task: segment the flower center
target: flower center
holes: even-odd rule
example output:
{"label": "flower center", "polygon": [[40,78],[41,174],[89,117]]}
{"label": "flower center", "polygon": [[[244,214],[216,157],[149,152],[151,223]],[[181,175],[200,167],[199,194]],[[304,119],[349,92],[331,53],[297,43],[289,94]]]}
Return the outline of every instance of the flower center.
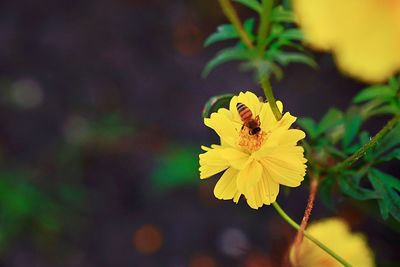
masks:
{"label": "flower center", "polygon": [[262,145],[265,139],[266,139],[267,133],[261,130],[255,134],[251,134],[251,131],[246,127],[245,127],[240,131],[239,136],[239,146],[250,152],[250,153],[258,150]]}

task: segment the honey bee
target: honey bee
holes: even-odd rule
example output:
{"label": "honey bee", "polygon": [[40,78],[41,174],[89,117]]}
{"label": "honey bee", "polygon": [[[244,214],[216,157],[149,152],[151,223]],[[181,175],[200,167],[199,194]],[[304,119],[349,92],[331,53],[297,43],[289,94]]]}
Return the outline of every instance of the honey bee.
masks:
{"label": "honey bee", "polygon": [[249,130],[249,134],[252,135],[256,135],[261,131],[260,124],[259,116],[257,115],[254,119],[251,111],[247,106],[242,103],[237,103],[236,106],[238,112],[243,124],[241,129],[243,130],[246,126]]}

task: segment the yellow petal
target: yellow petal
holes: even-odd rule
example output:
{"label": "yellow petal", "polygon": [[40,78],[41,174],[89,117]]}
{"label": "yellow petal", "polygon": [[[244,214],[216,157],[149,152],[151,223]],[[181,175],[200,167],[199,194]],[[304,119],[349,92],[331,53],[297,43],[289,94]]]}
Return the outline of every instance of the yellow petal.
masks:
{"label": "yellow petal", "polygon": [[228,110],[221,108],[215,113],[211,114],[210,118],[205,118],[204,121],[205,125],[211,128],[220,136],[221,140],[223,140],[224,144],[234,147],[236,147],[238,135],[238,127],[240,130],[240,123],[235,125],[230,117],[230,113]]}
{"label": "yellow petal", "polygon": [[263,158],[260,162],[264,165],[263,166],[268,172],[273,180],[278,183],[284,185],[288,186],[293,187],[299,186],[301,181],[303,181],[306,170],[306,165],[302,162],[305,160],[303,154],[296,151],[295,146],[293,146],[293,152],[289,149],[280,153],[272,154]]}
{"label": "yellow petal", "polygon": [[312,46],[326,50],[331,50],[335,55],[339,66],[346,73],[360,79],[370,82],[382,82],[392,75],[400,69],[400,1],[396,0],[389,1],[375,0],[294,0],[294,9],[307,40]]}
{"label": "yellow petal", "polygon": [[238,192],[236,184],[236,179],[238,172],[238,171],[232,168],[228,168],[221,177],[218,181],[214,189],[214,194],[216,198],[225,200],[232,199],[233,199]]}
{"label": "yellow petal", "polygon": [[279,146],[282,145],[296,145],[298,141],[305,138],[305,134],[302,130],[294,129],[287,129],[289,130],[284,130],[272,132],[269,136],[266,142],[268,146],[268,143],[273,143]]}
{"label": "yellow petal", "polygon": [[252,187],[261,179],[263,170],[261,165],[256,160],[252,160],[239,172],[237,180],[237,187],[239,191],[243,193],[247,191],[247,189]]}
{"label": "yellow petal", "polygon": [[234,148],[224,148],[221,152],[222,157],[229,163],[229,165],[238,170],[242,170],[247,164],[250,159],[249,154],[246,153],[241,151]]}
{"label": "yellow petal", "polygon": [[246,199],[249,206],[254,209],[257,209],[263,205],[262,197],[259,190],[258,191],[258,187],[254,186],[248,189],[247,190],[245,194]]}
{"label": "yellow petal", "polygon": [[200,178],[202,179],[207,178],[220,172],[228,168],[230,163],[221,156],[221,152],[223,148],[219,146],[214,146],[214,148],[207,148],[207,151],[204,153],[199,155],[200,171]]}
{"label": "yellow petal", "polygon": [[268,171],[264,170],[262,178],[258,185],[260,191],[261,189],[261,194],[263,198],[263,203],[267,205],[269,205],[274,202],[276,201],[277,196],[279,193],[279,183],[275,182],[272,178]]}
{"label": "yellow petal", "polygon": [[239,203],[238,202],[240,198],[241,194],[240,192],[236,192],[235,196],[234,196],[233,200],[235,203]]}
{"label": "yellow petal", "polygon": [[[263,131],[270,131],[277,126],[277,122],[274,116],[269,103],[268,102],[266,103],[262,103],[262,105],[259,116],[260,118],[260,124]],[[280,111],[281,113],[283,109],[283,105],[281,101],[277,101],[276,103]]]}

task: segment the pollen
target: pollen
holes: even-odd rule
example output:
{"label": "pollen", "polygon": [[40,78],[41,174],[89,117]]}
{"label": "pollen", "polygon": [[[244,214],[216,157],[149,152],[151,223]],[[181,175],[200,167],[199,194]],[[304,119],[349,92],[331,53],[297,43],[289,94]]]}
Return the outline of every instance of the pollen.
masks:
{"label": "pollen", "polygon": [[240,131],[239,136],[239,146],[251,153],[252,152],[256,151],[261,147],[267,136],[267,133],[261,130],[261,131],[256,134],[252,135],[251,135],[246,127]]}

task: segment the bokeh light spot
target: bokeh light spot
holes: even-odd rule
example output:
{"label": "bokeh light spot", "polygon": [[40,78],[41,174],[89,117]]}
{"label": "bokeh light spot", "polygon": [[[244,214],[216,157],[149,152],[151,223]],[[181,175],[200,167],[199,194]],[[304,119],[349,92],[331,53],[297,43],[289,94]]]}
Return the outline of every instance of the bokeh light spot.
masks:
{"label": "bokeh light spot", "polygon": [[13,83],[11,87],[11,98],[15,105],[26,109],[35,108],[41,105],[43,101],[44,95],[42,88],[37,81],[30,79],[21,79]]}
{"label": "bokeh light spot", "polygon": [[160,229],[152,225],[143,225],[134,232],[133,239],[133,244],[136,250],[141,253],[144,254],[151,254],[155,253],[160,250],[161,247],[163,242],[163,237],[161,232]]}
{"label": "bokeh light spot", "polygon": [[240,230],[235,228],[225,228],[220,235],[219,242],[219,246],[222,252],[227,255],[233,257],[239,257],[241,256],[248,251],[249,247],[249,243],[247,238],[244,233]]}

